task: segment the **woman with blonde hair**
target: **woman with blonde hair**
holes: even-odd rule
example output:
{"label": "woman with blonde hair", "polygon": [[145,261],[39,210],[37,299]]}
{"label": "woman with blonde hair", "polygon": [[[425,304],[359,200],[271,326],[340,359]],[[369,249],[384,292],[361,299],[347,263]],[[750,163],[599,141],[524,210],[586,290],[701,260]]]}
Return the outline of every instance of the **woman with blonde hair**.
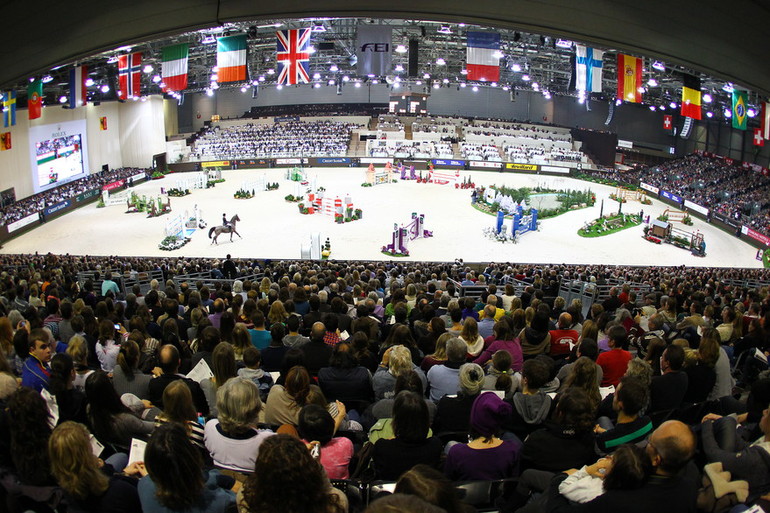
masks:
{"label": "woman with blonde hair", "polygon": [[373,378],[373,385],[376,401],[388,397],[392,396],[395,386],[396,379],[402,374],[410,370],[415,370],[423,384],[423,392],[427,387],[427,380],[423,371],[412,362],[410,350],[402,345],[397,345],[389,348],[384,352],[381,362]]}
{"label": "woman with blonde hair", "polygon": [[464,322],[460,337],[466,344],[468,348],[467,351],[469,357],[478,357],[484,348],[484,340],[478,332],[478,323],[471,317],[467,317]]}
{"label": "woman with blonde hair", "polygon": [[67,346],[66,353],[72,357],[76,374],[74,383],[74,387],[81,391],[85,392],[85,385],[86,379],[95,371],[88,366],[88,344],[84,337],[80,335],[74,335],[70,340]]}
{"label": "woman with blonde hair", "polygon": [[[67,420],[53,430],[48,442],[48,449],[52,473],[59,485],[65,492],[69,509],[73,511],[98,511],[102,513],[133,511],[142,511],[137,488],[137,480],[117,473],[124,470],[118,462],[126,463],[125,454],[119,454],[105,462],[93,455],[89,431],[81,424]],[[126,474],[146,475],[142,463],[135,463],[125,469]],[[117,464],[118,468],[113,467],[113,463]]]}
{"label": "woman with blonde hair", "polygon": [[426,356],[421,363],[420,367],[424,372],[428,372],[432,366],[443,364],[447,360],[446,351],[447,340],[455,337],[455,335],[447,332],[445,332],[437,339],[434,353]]}
{"label": "woman with blonde hair", "polygon": [[243,360],[243,354],[246,349],[253,346],[251,342],[251,336],[245,323],[237,322],[232,333],[232,344],[235,356],[237,362]]}
{"label": "woman with blonde hair", "polygon": [[14,331],[10,321],[7,317],[0,317],[0,349],[2,350],[2,354],[7,360],[10,368],[14,368],[14,362],[16,354],[14,349],[13,342]]}
{"label": "woman with blonde hair", "polygon": [[260,283],[259,290],[261,297],[262,298],[266,299],[270,290],[271,282],[271,281],[268,277],[264,277],[261,281]]}
{"label": "woman with blonde hair", "polygon": [[268,325],[272,325],[276,323],[284,323],[289,315],[281,301],[274,301],[270,307],[268,315],[267,314]]}

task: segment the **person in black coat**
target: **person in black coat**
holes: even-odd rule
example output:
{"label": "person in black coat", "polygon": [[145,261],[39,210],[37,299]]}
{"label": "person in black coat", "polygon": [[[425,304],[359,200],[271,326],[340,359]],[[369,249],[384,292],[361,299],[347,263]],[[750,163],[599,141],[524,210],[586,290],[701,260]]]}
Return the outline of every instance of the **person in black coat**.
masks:
{"label": "person in black coat", "polygon": [[161,347],[159,365],[163,373],[156,378],[150,381],[149,388],[149,399],[154,406],[163,409],[163,393],[165,389],[171,382],[179,379],[183,380],[190,390],[197,412],[204,416],[208,416],[209,412],[209,407],[200,385],[196,382],[178,373],[179,366],[181,362],[178,350],[172,345],[168,344]]}
{"label": "person in black coat", "polygon": [[317,322],[313,324],[310,335],[310,342],[303,345],[300,349],[305,354],[305,365],[309,373],[313,376],[317,376],[319,370],[323,367],[328,366],[329,360],[333,353],[333,348],[325,343],[323,339],[326,329],[322,322]]}

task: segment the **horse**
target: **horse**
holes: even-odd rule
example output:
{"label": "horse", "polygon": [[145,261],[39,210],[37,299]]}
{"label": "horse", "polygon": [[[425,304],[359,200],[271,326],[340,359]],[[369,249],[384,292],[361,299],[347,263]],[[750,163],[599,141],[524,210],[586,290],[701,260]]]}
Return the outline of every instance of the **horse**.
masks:
{"label": "horse", "polygon": [[210,229],[208,235],[211,239],[213,233],[213,237],[212,244],[217,244],[217,238],[220,234],[225,233],[230,233],[230,240],[232,243],[232,234],[234,233],[240,237],[238,238],[242,238],[236,230],[236,222],[241,220],[237,214],[231,218],[228,226],[215,226]]}

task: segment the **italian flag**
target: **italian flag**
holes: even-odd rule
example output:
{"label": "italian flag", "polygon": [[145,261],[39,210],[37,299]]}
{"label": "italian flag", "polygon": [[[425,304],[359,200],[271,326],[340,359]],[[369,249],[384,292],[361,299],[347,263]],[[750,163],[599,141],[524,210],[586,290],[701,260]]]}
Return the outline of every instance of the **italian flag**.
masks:
{"label": "italian flag", "polygon": [[164,86],[163,91],[181,91],[187,88],[188,64],[188,44],[180,44],[162,48],[162,79]]}
{"label": "italian flag", "polygon": [[237,35],[239,36],[221,37],[217,39],[217,52],[218,82],[222,83],[243,81],[247,80],[246,65],[246,52],[247,46],[246,35]]}

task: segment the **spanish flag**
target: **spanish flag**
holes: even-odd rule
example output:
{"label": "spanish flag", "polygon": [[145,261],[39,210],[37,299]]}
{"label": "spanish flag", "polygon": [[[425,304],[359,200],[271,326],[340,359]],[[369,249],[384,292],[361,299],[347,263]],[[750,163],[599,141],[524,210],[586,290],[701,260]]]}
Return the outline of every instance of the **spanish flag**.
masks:
{"label": "spanish flag", "polygon": [[107,117],[100,117],[100,130],[103,131],[107,130]]}
{"label": "spanish flag", "polygon": [[701,102],[700,79],[692,75],[683,74],[683,81],[681,115],[687,117],[697,120],[701,120]]}
{"label": "spanish flag", "polygon": [[642,86],[642,59],[622,54],[618,54],[617,59],[617,98],[627,102],[638,103],[642,102],[642,95],[640,91]]}

